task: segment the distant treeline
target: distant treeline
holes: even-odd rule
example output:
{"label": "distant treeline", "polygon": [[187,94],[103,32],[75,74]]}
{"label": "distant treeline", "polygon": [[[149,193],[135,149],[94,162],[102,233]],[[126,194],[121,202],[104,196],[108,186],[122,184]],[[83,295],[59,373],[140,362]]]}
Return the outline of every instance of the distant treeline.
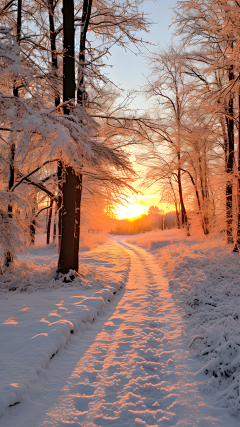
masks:
{"label": "distant treeline", "polygon": [[142,215],[139,217],[130,220],[126,219],[117,221],[117,224],[114,230],[111,230],[111,233],[117,235],[126,235],[137,234],[153,230],[154,229],[168,229],[176,227],[176,216],[175,212],[170,212],[165,215],[160,214],[156,213],[150,213],[147,215]]}

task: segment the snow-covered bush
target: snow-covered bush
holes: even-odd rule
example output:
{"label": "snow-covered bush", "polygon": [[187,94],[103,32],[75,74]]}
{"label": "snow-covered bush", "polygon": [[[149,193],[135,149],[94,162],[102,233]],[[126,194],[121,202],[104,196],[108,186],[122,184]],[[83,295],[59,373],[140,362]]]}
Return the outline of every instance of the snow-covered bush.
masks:
{"label": "snow-covered bush", "polygon": [[185,309],[194,330],[194,336],[189,345],[190,350],[194,352],[196,356],[202,358],[203,366],[200,371],[207,375],[207,380],[202,386],[205,391],[214,395],[217,402],[222,406],[227,407],[232,415],[240,416],[240,334],[240,289],[239,270],[240,264],[239,255],[232,253],[232,248],[225,246],[225,242],[222,237],[201,242],[171,245],[162,250],[159,260],[161,265],[165,265],[170,276],[170,287],[180,303],[181,299],[185,304]]}
{"label": "snow-covered bush", "polygon": [[[14,258],[22,247],[24,242],[24,236],[23,232],[25,225],[25,221],[19,220],[15,221],[14,219],[19,214],[17,213],[23,211],[25,212],[29,206],[27,202],[19,197],[15,194],[5,191],[0,191],[0,237],[1,235],[0,244],[2,259],[1,261],[2,267],[8,251]],[[9,211],[9,206],[11,206],[11,214]]]}

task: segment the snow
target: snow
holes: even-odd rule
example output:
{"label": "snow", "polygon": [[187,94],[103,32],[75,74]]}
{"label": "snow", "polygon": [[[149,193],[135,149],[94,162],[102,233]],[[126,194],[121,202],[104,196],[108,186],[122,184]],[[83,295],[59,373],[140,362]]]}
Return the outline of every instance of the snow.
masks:
{"label": "snow", "polygon": [[[9,293],[9,285],[2,283],[1,300],[0,391],[1,427],[84,426],[202,426],[233,427],[239,425],[240,336],[238,319],[239,303],[238,279],[239,255],[231,253],[231,248],[225,245],[223,235],[204,238],[200,236],[186,237],[184,231],[168,230],[131,237],[113,237],[93,250],[79,253],[82,274],[69,284],[50,276],[57,254],[54,246],[38,246],[21,255],[19,263],[19,285],[10,277],[11,286],[15,283],[16,290]],[[23,285],[25,278],[20,275],[22,265],[26,268],[27,286]]]}
{"label": "snow", "polygon": [[[2,415],[5,409],[21,401],[25,392],[36,379],[40,371],[47,368],[49,362],[59,350],[67,344],[72,334],[86,329],[86,322],[92,323],[99,313],[103,311],[105,304],[113,299],[113,295],[120,291],[124,285],[128,272],[129,261],[127,256],[121,255],[117,260],[112,251],[112,244],[107,244],[104,253],[111,262],[111,272],[105,266],[105,262],[97,251],[92,251],[91,255],[82,253],[81,259],[87,263],[82,265],[82,269],[85,273],[85,278],[79,277],[72,283],[68,285],[60,280],[50,279],[45,270],[50,270],[48,263],[53,264],[50,255],[56,255],[56,249],[50,247],[46,257],[46,248],[36,248],[32,250],[33,256],[38,252],[38,257],[34,256],[28,270],[30,278],[18,276],[19,287],[12,288],[14,278],[5,276],[5,286],[2,285],[0,333],[1,338],[0,351],[1,360],[0,371],[1,382],[0,387],[0,415]],[[43,269],[43,274],[39,275],[39,268],[31,273],[31,265],[40,264]],[[94,261],[98,266],[98,272],[91,266],[93,253],[95,257]],[[9,295],[9,289],[15,289],[15,292]],[[34,281],[34,277],[37,277],[38,270],[38,280]],[[28,262],[31,257],[28,253]],[[53,289],[58,288],[58,293]],[[18,270],[22,266],[21,261]]]}
{"label": "snow", "polygon": [[201,380],[200,389],[210,396],[214,396],[215,403],[222,407],[228,408],[230,414],[240,418],[240,395],[239,391],[240,373],[240,287],[239,272],[240,262],[239,253],[232,253],[232,245],[225,245],[225,236],[221,234],[204,238],[200,236],[184,238],[184,231],[169,230],[164,232],[146,233],[146,235],[126,240],[147,248],[157,257],[159,264],[166,272],[169,279],[170,289],[176,301],[182,308],[186,317],[188,317],[189,348],[192,354],[201,360],[202,365],[196,375],[204,373],[205,378]]}

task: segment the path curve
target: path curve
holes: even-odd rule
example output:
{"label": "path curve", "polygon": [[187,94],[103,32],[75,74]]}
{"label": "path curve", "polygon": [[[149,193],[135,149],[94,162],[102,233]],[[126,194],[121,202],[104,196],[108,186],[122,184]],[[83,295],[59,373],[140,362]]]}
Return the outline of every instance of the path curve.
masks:
{"label": "path curve", "polygon": [[169,291],[167,279],[162,275],[154,257],[143,249],[119,240],[118,250],[127,250],[131,259],[131,267],[125,293],[119,301],[114,312],[102,326],[100,331],[76,364],[58,400],[36,426],[52,427],[113,427],[138,426],[143,427],[172,426],[230,427],[239,425],[225,410],[217,409],[206,403],[199,393],[197,379],[191,372],[191,362],[187,349],[181,310],[176,305]]}

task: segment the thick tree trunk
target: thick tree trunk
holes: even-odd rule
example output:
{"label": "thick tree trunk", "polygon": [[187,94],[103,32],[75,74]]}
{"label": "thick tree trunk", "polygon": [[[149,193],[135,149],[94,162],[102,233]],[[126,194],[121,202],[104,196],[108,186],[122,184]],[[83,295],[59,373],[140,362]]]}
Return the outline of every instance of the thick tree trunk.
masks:
{"label": "thick tree trunk", "polygon": [[[77,103],[83,107],[84,107],[86,96],[84,85],[85,58],[86,42],[86,36],[89,24],[91,14],[92,0],[84,0],[83,3],[82,20],[81,24],[80,41],[79,59],[78,78],[77,99]],[[82,181],[83,179],[82,174],[76,176],[77,183],[76,188],[76,194],[75,217],[74,248],[74,252],[75,264],[78,264],[78,260],[80,237],[80,221],[82,189]]]}
{"label": "thick tree trunk", "polygon": [[[75,210],[76,188],[76,176],[74,170],[68,166],[65,171],[65,178],[63,183],[62,218],[62,227],[60,248],[58,266],[58,273],[67,274],[70,269],[78,271],[78,257],[74,257],[75,240],[74,236],[75,226]],[[64,44],[63,67],[63,102],[75,99],[75,80],[74,35],[74,5],[73,0],[63,0],[63,40]],[[69,115],[70,104],[64,107],[64,113]]]}
{"label": "thick tree trunk", "polygon": [[78,271],[78,258],[74,257],[75,241],[74,237],[75,225],[75,199],[76,179],[76,175],[71,167],[66,167],[66,178],[63,183],[63,187],[62,218],[62,227],[60,251],[59,255],[58,272],[62,274],[67,274],[70,269],[73,270]]}

